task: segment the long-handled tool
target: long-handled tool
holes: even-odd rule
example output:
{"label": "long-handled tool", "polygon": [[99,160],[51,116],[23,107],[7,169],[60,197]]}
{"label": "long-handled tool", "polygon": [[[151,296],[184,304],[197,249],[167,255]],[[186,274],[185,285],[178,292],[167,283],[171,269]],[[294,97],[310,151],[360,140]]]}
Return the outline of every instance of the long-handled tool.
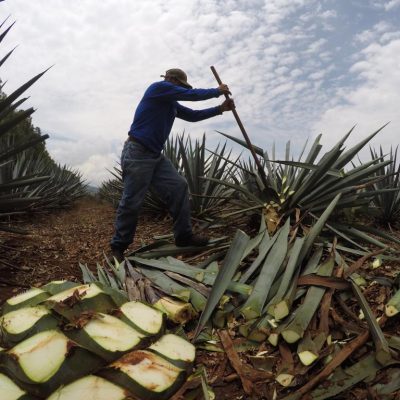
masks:
{"label": "long-handled tool", "polygon": [[[258,158],[252,145],[245,129],[240,119],[236,109],[232,109],[232,112],[241,131],[248,147],[253,157],[257,167],[263,184],[266,189],[268,188],[266,176],[264,169],[261,164]],[[214,66],[211,66],[210,68],[216,79],[219,85],[223,84]],[[230,99],[229,95],[225,94],[226,99]]]}

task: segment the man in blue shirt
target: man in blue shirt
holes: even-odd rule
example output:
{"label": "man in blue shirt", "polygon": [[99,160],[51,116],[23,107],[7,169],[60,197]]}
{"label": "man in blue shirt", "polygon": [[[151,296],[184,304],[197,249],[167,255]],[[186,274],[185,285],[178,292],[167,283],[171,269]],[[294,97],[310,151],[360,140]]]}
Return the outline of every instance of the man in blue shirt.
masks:
{"label": "man in blue shirt", "polygon": [[140,209],[147,191],[150,185],[166,204],[174,222],[173,228],[176,246],[202,246],[208,243],[208,238],[193,234],[191,225],[188,186],[186,180],[179,174],[170,161],[161,153],[164,145],[171,131],[175,117],[191,122],[207,119],[221,114],[234,108],[233,100],[228,99],[218,106],[200,110],[193,110],[182,105],[177,101],[200,101],[218,97],[225,94],[230,94],[228,86],[224,84],[212,89],[194,89],[189,85],[185,72],[179,69],[169,69],[164,76],[164,80],[151,84],[145,92],[136,110],[130,130],[121,155],[121,163],[124,188],[117,212],[115,226],[115,232],[111,242],[112,254],[120,263],[123,259],[123,253],[133,241]]}

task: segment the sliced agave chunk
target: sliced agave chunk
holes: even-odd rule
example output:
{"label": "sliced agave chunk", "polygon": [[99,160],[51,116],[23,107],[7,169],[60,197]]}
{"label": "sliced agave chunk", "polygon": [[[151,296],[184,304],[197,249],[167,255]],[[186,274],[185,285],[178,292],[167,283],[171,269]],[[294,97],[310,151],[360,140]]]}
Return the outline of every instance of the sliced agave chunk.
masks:
{"label": "sliced agave chunk", "polygon": [[156,302],[152,305],[156,308],[166,314],[167,319],[177,324],[185,325],[189,321],[195,318],[196,312],[191,304],[180,300],[165,296],[161,298]]}
{"label": "sliced agave chunk", "polygon": [[26,392],[20,388],[8,377],[0,372],[0,396],[1,400],[23,400],[34,399],[28,396]]}
{"label": "sliced agave chunk", "polygon": [[1,341],[6,347],[10,347],[18,343],[27,337],[42,331],[56,328],[58,324],[57,320],[46,307],[39,305],[40,306],[26,307],[12,311],[0,317],[0,331],[2,334]]}
{"label": "sliced agave chunk", "polygon": [[96,283],[77,286],[70,288],[48,298],[45,303],[48,306],[52,308],[59,314],[70,320],[78,318],[80,314],[86,311],[104,312],[108,312],[116,308],[116,305],[108,294]]}
{"label": "sliced agave chunk", "polygon": [[27,291],[12,297],[5,302],[3,306],[3,314],[7,313],[14,310],[29,306],[34,306],[42,302],[51,296],[45,291],[39,288],[32,288]]}
{"label": "sliced agave chunk", "polygon": [[122,315],[120,319],[129,324],[139,331],[143,332],[147,335],[156,335],[161,334],[164,328],[164,317],[162,312],[150,306],[138,301],[133,301],[123,304],[120,308]]}
{"label": "sliced agave chunk", "polygon": [[89,375],[65,386],[60,388],[50,396],[47,400],[77,400],[81,399],[90,400],[123,400],[131,398],[126,390],[110,382],[103,378],[97,376]]}
{"label": "sliced agave chunk", "polygon": [[141,399],[152,400],[161,400],[168,399],[179,389],[186,379],[186,371],[172,364],[163,358],[152,352],[138,350],[127,354],[98,373],[100,375],[120,386],[124,387],[135,396]]}
{"label": "sliced agave chunk", "polygon": [[66,335],[81,345],[109,362],[114,361],[125,353],[134,349],[140,346],[144,346],[148,343],[144,334],[136,330],[124,322],[117,318],[106,314],[97,313],[85,324],[83,328],[70,331],[66,331]]}
{"label": "sliced agave chunk", "polygon": [[66,384],[84,375],[92,372],[100,367],[104,364],[102,360],[88,351],[78,346],[58,330],[49,330],[37,334],[25,340],[6,352],[0,353],[0,363],[7,374],[15,378],[16,383],[24,389],[28,388],[31,393],[38,396],[45,396],[49,394],[62,384]]}
{"label": "sliced agave chunk", "polygon": [[61,292],[69,289],[75,287],[80,286],[80,283],[73,282],[64,280],[60,280],[56,281],[52,281],[41,287],[41,289],[47,292],[51,295],[55,295]]}
{"label": "sliced agave chunk", "polygon": [[154,352],[167,360],[173,364],[181,368],[186,368],[191,367],[195,359],[195,347],[191,343],[184,339],[179,336],[172,334],[167,334],[162,336],[159,340],[149,347],[149,350]]}

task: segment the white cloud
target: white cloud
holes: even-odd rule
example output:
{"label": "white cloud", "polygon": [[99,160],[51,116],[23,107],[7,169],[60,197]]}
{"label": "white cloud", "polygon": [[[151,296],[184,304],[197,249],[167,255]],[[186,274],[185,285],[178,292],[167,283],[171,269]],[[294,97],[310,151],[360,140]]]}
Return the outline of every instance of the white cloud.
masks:
{"label": "white cloud", "polygon": [[390,11],[399,6],[400,4],[400,0],[372,0],[371,2],[372,6],[377,7],[375,8],[383,9],[386,11]]}
{"label": "white cloud", "polygon": [[400,87],[400,40],[396,39],[386,44],[374,43],[366,47],[361,53],[361,60],[352,65],[350,72],[354,74],[359,80],[359,85],[354,88],[343,88],[338,92],[336,100],[338,104],[326,110],[319,121],[314,124],[314,132],[324,132],[324,143],[331,145],[337,141],[339,137],[349,130],[352,125],[358,125],[348,142],[355,143],[387,122],[392,121],[378,136],[372,143],[382,145],[387,151],[391,145],[397,146],[400,128],[400,115],[398,108],[400,101],[400,92],[392,89]]}
{"label": "white cloud", "polygon": [[360,33],[355,35],[355,39],[354,39],[356,43],[358,42],[364,44],[370,42],[379,38],[380,37],[392,28],[391,24],[385,21],[381,21],[376,24],[370,29],[364,30],[364,31]]}
{"label": "white cloud", "polygon": [[115,165],[115,154],[98,155],[92,155],[84,162],[75,166],[76,169],[82,172],[83,176],[87,179],[87,181],[97,186],[106,181],[114,178],[109,171],[113,171],[112,170],[109,165]]}
{"label": "white cloud", "polygon": [[386,11],[389,11],[395,8],[396,7],[400,6],[400,0],[392,0],[384,4],[384,7]]}

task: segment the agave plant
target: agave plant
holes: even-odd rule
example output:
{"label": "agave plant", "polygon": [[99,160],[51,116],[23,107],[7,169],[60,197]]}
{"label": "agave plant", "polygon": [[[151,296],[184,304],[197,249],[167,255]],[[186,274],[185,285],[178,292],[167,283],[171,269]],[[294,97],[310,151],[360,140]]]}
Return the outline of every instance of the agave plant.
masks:
{"label": "agave plant", "polygon": [[[316,138],[304,161],[302,160],[306,145],[301,152],[298,161],[293,161],[290,156],[290,143],[287,144],[285,160],[275,160],[274,150],[271,157],[259,147],[255,147],[255,152],[264,158],[268,187],[265,187],[256,170],[248,170],[247,173],[254,175],[253,184],[257,182],[257,190],[249,191],[243,183],[220,182],[238,191],[244,200],[242,208],[247,210],[251,205],[255,208],[263,209],[272,233],[282,219],[295,213],[297,209],[301,211],[301,218],[311,216],[315,219],[324,210],[337,194],[341,194],[340,200],[335,208],[335,215],[338,211],[348,208],[354,209],[368,206],[374,197],[388,192],[387,188],[377,188],[373,191],[367,190],[382,180],[376,173],[391,164],[391,160],[385,160],[380,157],[364,163],[358,166],[354,166],[353,159],[365,145],[383,129],[382,127],[346,151],[343,146],[353,129],[348,132],[333,148],[317,160],[322,147],[319,142],[321,135]],[[362,231],[367,228],[358,225],[357,229],[345,224],[336,224],[330,221],[328,226],[333,232],[357,247],[357,242],[368,242],[385,248],[385,243],[377,241]],[[245,142],[229,135],[223,135],[245,146]],[[385,239],[396,241],[396,239],[383,234]]]}
{"label": "agave plant", "polygon": [[[236,163],[229,161],[229,154],[226,154],[226,144],[212,152],[207,152],[205,145],[205,136],[200,140],[193,141],[188,137],[181,135],[167,140],[163,153],[170,160],[179,173],[185,177],[188,183],[191,199],[191,209],[193,217],[202,218],[212,218],[218,215],[231,198],[234,191],[216,182],[220,180],[228,180],[236,168]],[[121,168],[115,168],[112,172],[113,178],[102,185],[100,192],[101,196],[116,205],[121,197],[123,188]],[[167,207],[157,194],[150,187],[143,204],[143,210],[160,215],[167,213]]]}
{"label": "agave plant", "polygon": [[179,138],[180,150],[183,174],[188,182],[191,199],[191,207],[193,215],[200,218],[205,217],[215,217],[221,213],[221,209],[226,205],[233,194],[234,190],[227,188],[219,183],[220,180],[225,181],[230,180],[230,176],[233,175],[236,168],[235,163],[229,162],[230,152],[226,155],[226,144],[220,147],[219,144],[216,149],[208,154],[205,145],[205,135],[203,135],[202,140],[197,140],[193,143],[187,138],[185,142],[183,137]]}
{"label": "agave plant", "polygon": [[[373,198],[373,203],[379,219],[385,224],[391,224],[399,220],[400,214],[400,164],[398,164],[397,155],[398,146],[393,150],[391,147],[388,157],[389,164],[378,169],[374,174],[378,181],[371,187],[367,190],[372,194],[377,193]],[[380,147],[379,153],[373,148],[370,149],[372,160],[381,160],[385,158],[382,147]]]}
{"label": "agave plant", "polygon": [[[19,213],[39,199],[33,196],[29,198],[23,193],[14,194],[15,188],[23,188],[29,185],[42,182],[49,178],[46,176],[38,176],[38,175],[15,178],[6,174],[10,167],[14,164],[16,155],[29,148],[41,143],[48,138],[48,135],[37,135],[28,139],[24,138],[17,141],[10,142],[7,138],[8,135],[12,135],[13,128],[31,116],[35,109],[31,108],[24,111],[15,111],[26,99],[17,99],[47,71],[44,71],[33,78],[17,89],[11,94],[7,96],[2,92],[0,96],[0,139],[2,143],[0,154],[0,218],[3,219],[15,213]],[[3,222],[0,225],[0,229],[12,231],[20,231]],[[8,33],[13,25],[13,23],[0,34],[0,43]],[[13,49],[0,60],[0,66],[6,61],[13,51]],[[4,26],[5,20],[1,26]]]}
{"label": "agave plant", "polygon": [[[39,176],[47,176],[46,180],[42,182],[34,182],[23,187],[18,187],[12,190],[12,194],[28,200],[33,199],[26,207],[25,211],[33,212],[43,210],[57,209],[69,206],[77,199],[85,195],[86,191],[80,173],[76,171],[72,171],[65,166],[57,165],[47,154],[46,150],[34,151],[37,149],[27,149],[15,155],[13,162],[7,165],[2,169],[1,173],[3,181],[18,180],[25,180]],[[14,142],[12,135],[5,138],[8,144]]]}
{"label": "agave plant", "polygon": [[[304,162],[302,160],[306,145],[301,152],[298,161],[292,160],[290,154],[290,141],[286,147],[286,155],[285,160],[276,160],[273,150],[271,158],[266,151],[256,147],[255,151],[263,157],[267,171],[268,185],[272,188],[279,203],[280,213],[288,215],[293,212],[296,207],[313,212],[324,210],[329,203],[339,192],[343,194],[337,207],[355,207],[366,204],[371,200],[371,193],[364,193],[361,189],[373,185],[375,181],[375,172],[392,162],[378,158],[354,168],[345,169],[363,147],[384,128],[382,127],[372,134],[351,148],[346,151],[343,146],[353,129],[344,136],[335,146],[316,161],[322,148],[320,143],[321,135],[316,138]],[[259,200],[265,202],[272,199],[264,187],[259,187]],[[244,144],[241,140],[225,134],[224,135],[239,143]],[[251,171],[255,175],[255,170]]]}
{"label": "agave plant", "polygon": [[119,292],[97,282],[83,285],[65,281],[54,281],[40,288],[35,288],[9,299],[4,303],[0,320],[0,366],[0,397],[11,400],[26,399],[74,400],[82,397],[83,392],[88,400],[162,399],[168,399],[182,386],[191,370],[195,355],[195,347],[181,337],[170,333],[165,333],[165,319],[162,312],[142,302],[130,301]]}

